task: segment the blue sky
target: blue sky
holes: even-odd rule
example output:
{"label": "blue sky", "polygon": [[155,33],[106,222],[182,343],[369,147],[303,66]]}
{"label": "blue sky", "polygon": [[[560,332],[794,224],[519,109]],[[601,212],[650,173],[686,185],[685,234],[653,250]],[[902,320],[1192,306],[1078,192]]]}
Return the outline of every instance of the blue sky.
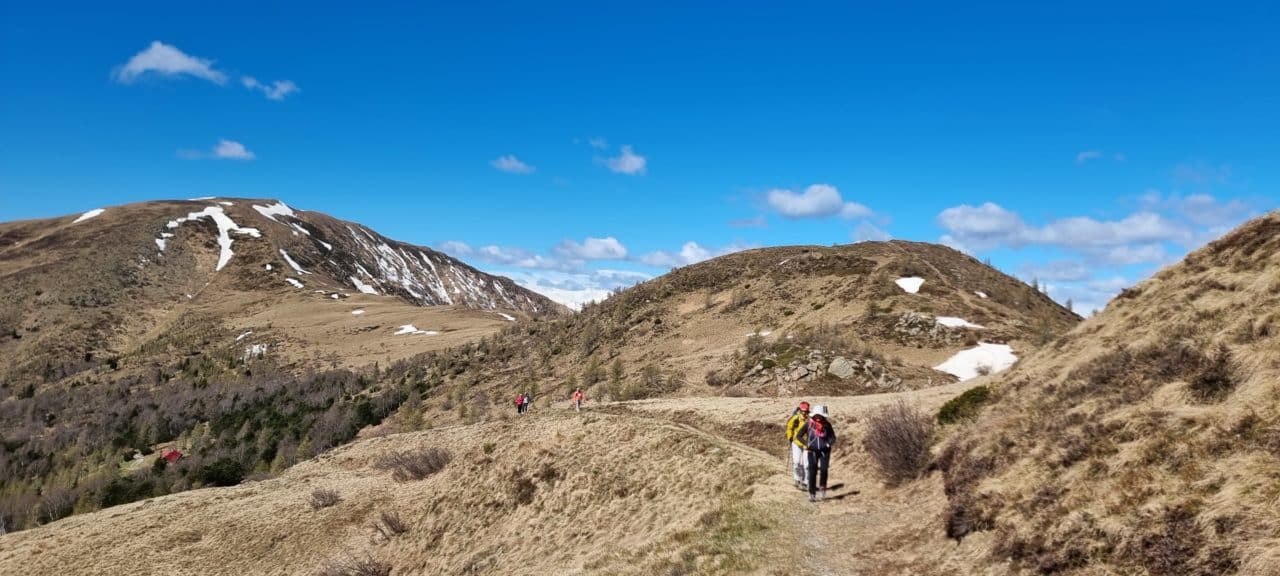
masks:
{"label": "blue sky", "polygon": [[724,3],[472,3],[456,6],[221,3],[132,3],[131,7],[5,2],[0,17],[0,220],[46,217],[140,200],[208,196],[269,197],[363,223],[398,239],[440,248],[563,299],[584,299],[679,265],[744,247],[840,243],[885,237],[950,243],[1023,278],[1039,277],[1059,300],[1073,299],[1085,311],[1230,227],[1276,206],[1280,131],[1280,10],[1265,3],[1087,3],[898,3],[888,7],[764,2]]}

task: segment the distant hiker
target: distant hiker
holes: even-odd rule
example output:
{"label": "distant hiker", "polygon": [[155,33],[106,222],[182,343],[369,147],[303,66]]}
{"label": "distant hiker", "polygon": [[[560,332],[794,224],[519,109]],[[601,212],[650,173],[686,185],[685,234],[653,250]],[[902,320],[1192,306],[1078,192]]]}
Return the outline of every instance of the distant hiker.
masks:
{"label": "distant hiker", "polygon": [[530,393],[526,392],[524,395],[524,412],[528,413],[531,407],[533,401],[533,397]]}
{"label": "distant hiker", "polygon": [[807,454],[809,501],[814,502],[818,498],[825,499],[830,461],[831,449],[836,443],[836,432],[828,416],[826,406],[819,405],[814,408],[804,431]]}
{"label": "distant hiker", "polygon": [[806,447],[803,441],[803,432],[808,420],[810,406],[808,402],[801,402],[786,423],[786,436],[791,452],[791,467],[794,481],[796,488],[804,491],[807,487],[807,462]]}
{"label": "distant hiker", "polygon": [[576,388],[572,395],[572,399],[576,412],[580,412],[581,406],[585,396],[581,388]]}
{"label": "distant hiker", "polygon": [[517,395],[515,402],[518,414],[524,414],[525,410],[525,395],[522,393]]}

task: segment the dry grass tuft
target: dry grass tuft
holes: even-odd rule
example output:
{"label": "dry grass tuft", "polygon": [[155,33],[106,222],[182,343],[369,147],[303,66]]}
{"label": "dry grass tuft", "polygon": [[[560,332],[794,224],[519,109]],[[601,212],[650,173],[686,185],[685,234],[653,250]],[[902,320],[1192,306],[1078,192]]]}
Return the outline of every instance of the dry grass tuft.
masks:
{"label": "dry grass tuft", "polygon": [[932,418],[903,401],[898,402],[881,408],[868,417],[868,426],[863,444],[888,484],[893,485],[919,477],[929,463],[929,448],[933,438],[934,426]]}
{"label": "dry grass tuft", "polygon": [[452,457],[448,450],[433,447],[415,450],[391,452],[383,456],[374,466],[379,469],[390,469],[395,480],[401,482],[413,480],[420,480],[440,471],[451,461]]}
{"label": "dry grass tuft", "polygon": [[397,536],[407,533],[410,529],[408,525],[397,512],[391,511],[382,511],[378,520],[373,523],[374,530],[385,540],[390,540]]}
{"label": "dry grass tuft", "polygon": [[318,510],[336,505],[341,501],[341,496],[337,491],[330,489],[316,489],[309,496],[308,502],[313,510]]}
{"label": "dry grass tuft", "polygon": [[317,576],[390,576],[393,567],[388,563],[367,556],[363,558],[349,557],[332,561],[315,574]]}

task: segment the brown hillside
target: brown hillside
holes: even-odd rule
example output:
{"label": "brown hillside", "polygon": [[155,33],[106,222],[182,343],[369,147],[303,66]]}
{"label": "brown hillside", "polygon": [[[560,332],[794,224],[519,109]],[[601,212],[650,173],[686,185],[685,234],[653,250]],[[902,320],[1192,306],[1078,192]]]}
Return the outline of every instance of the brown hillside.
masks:
{"label": "brown hillside", "polygon": [[[462,405],[458,400],[484,395],[484,400],[507,410],[508,398],[523,390],[550,397],[564,397],[574,385],[584,385],[590,397],[632,399],[656,396],[854,394],[914,389],[956,381],[956,377],[932,368],[981,342],[1010,345],[1015,354],[1023,355],[1074,326],[1080,318],[1031,287],[953,249],[931,244],[898,241],[863,243],[834,247],[787,247],[750,250],[685,267],[621,292],[570,317],[513,328],[473,346],[453,351],[456,359],[446,376],[448,395],[438,397],[437,404]],[[924,279],[917,293],[907,293],[896,281],[911,277]],[[982,328],[945,326],[938,318],[963,320]]]}
{"label": "brown hillside", "polygon": [[1007,373],[994,389],[996,400],[977,421],[955,432],[941,455],[950,500],[946,526],[954,538],[992,533],[988,564],[1007,562],[1040,573],[1280,574],[1280,325],[1280,214],[1274,213],[1245,225],[1121,295],[1101,313]]}

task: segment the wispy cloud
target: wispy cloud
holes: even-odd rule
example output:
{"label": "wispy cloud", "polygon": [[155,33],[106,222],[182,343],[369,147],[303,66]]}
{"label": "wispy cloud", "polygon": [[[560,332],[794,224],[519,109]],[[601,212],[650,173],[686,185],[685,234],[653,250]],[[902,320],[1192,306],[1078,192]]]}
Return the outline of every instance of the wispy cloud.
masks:
{"label": "wispy cloud", "polygon": [[851,231],[851,238],[854,242],[873,241],[881,241],[890,240],[892,237],[888,231],[884,230],[870,222],[866,221],[862,221]]}
{"label": "wispy cloud", "polygon": [[828,184],[815,184],[808,186],[802,193],[784,189],[775,189],[767,192],[766,200],[769,207],[782,216],[793,219],[808,218],[820,218],[836,216],[846,219],[865,217],[871,214],[871,210],[858,202],[845,201],[836,187]]}
{"label": "wispy cloud", "polygon": [[1101,151],[1097,150],[1086,150],[1077,153],[1074,161],[1078,164],[1083,164],[1096,159],[1102,158],[1103,155]]}
{"label": "wispy cloud", "polygon": [[555,252],[563,257],[580,260],[623,260],[627,258],[628,252],[627,248],[613,236],[601,238],[587,238],[581,243],[570,240],[565,240],[555,247]]}
{"label": "wispy cloud", "polygon": [[206,80],[220,85],[225,84],[227,77],[225,73],[213,68],[213,61],[188,55],[175,47],[158,41],[153,41],[148,47],[130,58],[128,62],[116,69],[113,75],[116,80],[123,83],[131,83],[143,77],[152,75],[166,77],[189,76]]}
{"label": "wispy cloud", "polygon": [[607,149],[608,143],[606,139],[602,137],[595,137],[587,140],[588,144],[593,148],[601,150]]}
{"label": "wispy cloud", "polygon": [[514,155],[504,155],[494,160],[490,161],[490,165],[500,171],[515,174],[530,174],[536,172],[536,167],[525,163],[519,159]]}
{"label": "wispy cloud", "polygon": [[255,158],[255,154],[239,142],[225,139],[221,139],[208,151],[181,149],[175,154],[180,158],[187,159],[208,159],[251,160]]}
{"label": "wispy cloud", "polygon": [[647,167],[647,160],[645,157],[635,153],[630,145],[625,145],[621,147],[621,151],[619,156],[606,159],[605,163],[609,170],[615,173],[630,175],[642,175],[646,173]]}
{"label": "wispy cloud", "polygon": [[279,80],[273,81],[269,84],[265,84],[250,76],[243,76],[241,79],[242,84],[247,88],[261,92],[269,99],[277,101],[281,101],[290,94],[295,93],[300,91],[299,87],[292,81],[288,80]]}
{"label": "wispy cloud", "polygon": [[768,226],[767,221],[764,215],[759,215],[755,217],[747,219],[738,219],[729,221],[728,226],[735,228],[765,228]]}

